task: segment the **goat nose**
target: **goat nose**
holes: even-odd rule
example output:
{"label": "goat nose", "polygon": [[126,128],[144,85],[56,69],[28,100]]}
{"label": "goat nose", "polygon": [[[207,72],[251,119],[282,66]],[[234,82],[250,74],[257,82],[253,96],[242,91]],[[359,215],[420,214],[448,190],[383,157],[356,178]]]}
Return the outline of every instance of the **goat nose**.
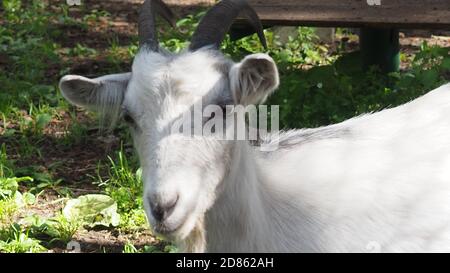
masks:
{"label": "goat nose", "polygon": [[151,202],[150,200],[150,206],[151,212],[154,218],[159,222],[163,221],[171,214],[175,207],[177,203],[178,199],[178,197],[169,202],[165,203],[157,202]]}

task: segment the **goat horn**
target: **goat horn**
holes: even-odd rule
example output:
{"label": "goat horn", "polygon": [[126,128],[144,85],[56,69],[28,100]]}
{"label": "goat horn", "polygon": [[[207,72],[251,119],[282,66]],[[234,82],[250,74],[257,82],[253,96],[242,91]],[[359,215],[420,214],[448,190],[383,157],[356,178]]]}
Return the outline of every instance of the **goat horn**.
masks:
{"label": "goat horn", "polygon": [[210,9],[201,21],[194,34],[189,48],[192,52],[204,46],[211,45],[215,47],[213,48],[219,49],[220,45],[224,39],[232,24],[238,15],[242,13],[250,23],[256,32],[263,46],[267,49],[267,45],[263,30],[262,24],[257,14],[249,5],[246,0],[223,0]]}
{"label": "goat horn", "polygon": [[139,43],[140,47],[146,47],[153,51],[159,51],[159,45],[157,35],[155,19],[155,15],[159,14],[175,28],[175,17],[173,13],[167,5],[163,1],[159,0],[146,0],[143,4],[140,10],[139,15],[138,27]]}

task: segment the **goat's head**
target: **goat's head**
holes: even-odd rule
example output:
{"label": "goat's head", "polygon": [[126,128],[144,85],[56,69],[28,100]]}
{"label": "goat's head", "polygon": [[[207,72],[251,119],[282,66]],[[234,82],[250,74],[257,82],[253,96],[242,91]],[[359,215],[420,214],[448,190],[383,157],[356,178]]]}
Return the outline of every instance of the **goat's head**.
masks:
{"label": "goat's head", "polygon": [[[144,204],[149,221],[157,232],[173,235],[180,239],[186,237],[212,204],[230,163],[230,153],[234,142],[220,139],[212,135],[187,135],[180,131],[172,130],[174,124],[186,122],[186,113],[199,103],[204,107],[214,105],[221,109],[226,105],[261,103],[278,86],[278,74],[276,66],[271,58],[264,54],[249,55],[237,64],[222,55],[219,50],[220,45],[235,18],[240,14],[246,15],[265,47],[265,40],[261,24],[258,17],[245,1],[236,0],[222,1],[212,8],[204,17],[194,35],[189,49],[179,54],[171,54],[160,49],[155,29],[155,16],[156,12],[164,16],[168,21],[173,23],[173,14],[161,0],[146,0],[143,5],[139,17],[139,33],[140,49],[134,60],[131,73],[109,75],[93,79],[72,75],[64,76],[60,82],[60,88],[64,97],[75,105],[98,111],[113,120],[121,116],[131,129],[143,172],[144,188]],[[210,119],[203,119],[203,123],[223,117],[214,114]]]}

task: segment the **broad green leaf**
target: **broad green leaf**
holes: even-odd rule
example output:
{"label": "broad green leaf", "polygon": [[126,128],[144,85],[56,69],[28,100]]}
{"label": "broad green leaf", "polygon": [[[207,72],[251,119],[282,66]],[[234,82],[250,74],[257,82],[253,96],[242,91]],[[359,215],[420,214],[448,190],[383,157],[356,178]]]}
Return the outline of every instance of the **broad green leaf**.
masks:
{"label": "broad green leaf", "polygon": [[62,212],[67,219],[72,220],[82,221],[84,225],[92,228],[98,226],[118,226],[120,221],[120,216],[117,212],[117,203],[110,197],[106,195],[96,194],[91,194],[87,195],[81,196],[76,199],[72,199],[68,201]]}
{"label": "broad green leaf", "polygon": [[16,193],[18,189],[18,183],[26,181],[33,181],[33,179],[29,177],[22,177],[16,178],[18,177],[14,177],[12,178],[0,178],[0,199],[11,197],[13,197]]}
{"label": "broad green leaf", "polygon": [[31,205],[35,203],[36,198],[34,194],[27,192],[23,193],[23,194],[18,191],[17,191],[14,196],[14,198],[15,202],[18,207],[22,207],[27,205]]}

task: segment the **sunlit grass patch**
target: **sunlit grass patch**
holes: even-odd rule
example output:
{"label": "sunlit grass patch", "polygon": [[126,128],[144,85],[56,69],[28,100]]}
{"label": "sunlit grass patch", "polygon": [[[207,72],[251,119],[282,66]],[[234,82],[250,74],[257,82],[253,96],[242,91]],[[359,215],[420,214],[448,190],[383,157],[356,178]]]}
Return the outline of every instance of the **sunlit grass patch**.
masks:
{"label": "sunlit grass patch", "polygon": [[12,253],[16,253],[43,252],[47,250],[45,247],[40,244],[39,240],[29,237],[28,232],[19,225],[11,225],[5,229],[0,229],[0,252]]}

